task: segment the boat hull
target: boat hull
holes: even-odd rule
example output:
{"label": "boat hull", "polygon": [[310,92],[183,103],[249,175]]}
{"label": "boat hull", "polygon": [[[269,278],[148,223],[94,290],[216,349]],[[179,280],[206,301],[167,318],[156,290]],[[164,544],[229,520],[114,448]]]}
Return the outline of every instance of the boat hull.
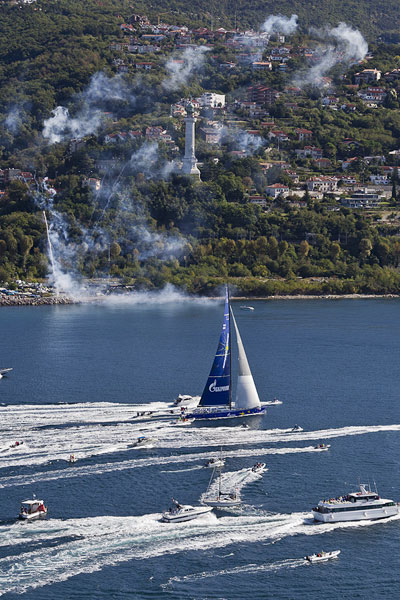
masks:
{"label": "boat hull", "polygon": [[203,510],[199,510],[194,513],[187,514],[175,515],[172,513],[164,513],[162,517],[161,521],[167,523],[183,522],[193,520],[205,514],[211,513],[211,508],[205,507]]}
{"label": "boat hull", "polygon": [[315,521],[332,523],[333,522],[360,521],[358,520],[374,520],[388,518],[397,515],[399,512],[399,506],[389,506],[387,507],[375,509],[366,507],[362,508],[358,511],[345,511],[338,513],[322,513],[312,510],[313,516]]}
{"label": "boat hull", "polygon": [[241,502],[240,500],[229,500],[225,501],[216,499],[217,500],[203,500],[203,503],[210,507],[223,509],[226,508],[231,508],[235,507],[240,506]]}
{"label": "boat hull", "polygon": [[28,521],[46,518],[47,516],[47,510],[46,512],[40,511],[41,512],[36,512],[32,514],[30,514],[20,513],[18,517],[19,520],[24,520]]}
{"label": "boat hull", "polygon": [[198,412],[193,412],[186,415],[189,419],[202,420],[223,419],[243,417],[266,414],[266,407],[262,406],[258,407],[249,409],[237,409],[233,408],[229,409],[221,408],[199,409]]}
{"label": "boat hull", "polygon": [[327,561],[338,557],[341,551],[337,550],[338,551],[328,552],[330,553],[325,553],[319,556],[317,555],[306,556],[305,559],[311,563],[325,562]]}

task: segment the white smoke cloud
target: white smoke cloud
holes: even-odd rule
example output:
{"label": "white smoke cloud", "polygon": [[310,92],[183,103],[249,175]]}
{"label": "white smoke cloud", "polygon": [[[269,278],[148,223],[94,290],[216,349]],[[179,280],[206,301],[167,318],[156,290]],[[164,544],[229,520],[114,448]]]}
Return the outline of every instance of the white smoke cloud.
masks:
{"label": "white smoke cloud", "polygon": [[252,134],[239,128],[233,127],[223,127],[221,134],[221,139],[222,143],[228,143],[237,150],[244,151],[247,157],[253,155],[257,150],[265,145],[267,143],[260,135]]}
{"label": "white smoke cloud", "polygon": [[178,55],[169,59],[166,63],[165,68],[168,75],[162,84],[164,88],[170,91],[176,90],[186,85],[193,73],[201,69],[205,60],[205,55],[210,49],[205,46],[197,46],[199,47],[185,49],[182,54]]}
{"label": "white smoke cloud", "polygon": [[134,107],[136,99],[131,87],[121,74],[114,77],[107,77],[102,71],[93,75],[87,88],[74,98],[74,103],[79,106],[72,116],[68,108],[61,106],[52,111],[52,116],[44,121],[44,126],[42,134],[52,144],[75,138],[80,138],[98,132],[104,119],[104,114],[109,108],[109,103],[122,102]]}
{"label": "white smoke cloud", "polygon": [[275,33],[280,33],[288,35],[294,33],[297,28],[298,24],[298,17],[295,13],[291,15],[290,19],[284,16],[279,14],[280,15],[270,15],[265,21],[261,27],[261,30],[266,32],[270,34]]}
{"label": "white smoke cloud", "polygon": [[316,59],[316,63],[310,68],[299,73],[295,78],[294,83],[299,86],[310,85],[319,86],[326,75],[335,65],[341,64],[346,68],[353,64],[362,60],[368,52],[368,45],[366,41],[359,30],[353,28],[342,22],[336,28],[326,28],[322,30],[313,30],[313,33],[326,41],[318,46],[315,53]]}
{"label": "white smoke cloud", "polygon": [[52,117],[44,121],[44,127],[42,133],[43,137],[49,140],[50,144],[58,143],[73,138],[81,138],[96,132],[100,127],[102,120],[102,115],[100,111],[94,110],[90,111],[86,107],[72,118],[67,107],[59,106],[52,111]]}
{"label": "white smoke cloud", "polygon": [[14,105],[9,110],[4,121],[4,127],[14,135],[18,133],[22,123],[22,118],[21,111],[18,106]]}

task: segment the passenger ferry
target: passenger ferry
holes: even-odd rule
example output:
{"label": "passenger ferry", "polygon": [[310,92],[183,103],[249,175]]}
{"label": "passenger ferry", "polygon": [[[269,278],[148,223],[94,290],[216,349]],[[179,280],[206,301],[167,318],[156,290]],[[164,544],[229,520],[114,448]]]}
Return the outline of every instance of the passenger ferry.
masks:
{"label": "passenger ferry", "polygon": [[365,484],[359,484],[360,491],[351,493],[347,495],[320,501],[317,506],[312,509],[313,516],[315,521],[328,522],[334,522],[364,520],[370,520],[386,518],[399,514],[399,505],[392,500],[381,498],[376,491],[371,491],[370,487]]}

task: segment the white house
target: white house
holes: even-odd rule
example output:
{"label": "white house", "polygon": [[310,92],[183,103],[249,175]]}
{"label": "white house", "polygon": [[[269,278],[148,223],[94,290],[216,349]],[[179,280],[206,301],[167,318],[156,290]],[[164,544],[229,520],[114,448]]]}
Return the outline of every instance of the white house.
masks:
{"label": "white house", "polygon": [[287,196],[289,193],[289,187],[285,185],[279,183],[275,183],[266,187],[265,191],[266,191],[267,196],[271,197],[274,199],[278,197],[279,196]]}
{"label": "white house", "polygon": [[197,99],[200,105],[205,107],[218,108],[223,108],[225,105],[225,94],[218,94],[210,92],[205,92],[202,96]]}

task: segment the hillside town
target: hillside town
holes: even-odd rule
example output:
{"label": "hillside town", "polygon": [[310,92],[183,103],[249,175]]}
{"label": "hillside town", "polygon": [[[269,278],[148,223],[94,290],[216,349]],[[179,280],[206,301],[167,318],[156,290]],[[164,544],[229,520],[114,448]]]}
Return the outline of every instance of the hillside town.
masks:
{"label": "hillside town", "polygon": [[[35,163],[20,145],[17,127],[0,160],[0,201],[5,210],[47,210],[55,243],[61,247],[59,260],[86,277],[109,276],[127,278],[127,284],[148,285],[150,281],[177,281],[195,279],[204,288],[203,270],[209,270],[219,237],[246,246],[255,238],[268,239],[266,254],[248,259],[232,250],[225,258],[227,274],[236,277],[261,277],[263,283],[278,278],[337,277],[339,257],[343,262],[341,277],[347,278],[345,266],[355,261],[361,271],[368,265],[396,265],[400,221],[399,210],[400,126],[398,93],[400,89],[399,47],[382,42],[368,45],[360,32],[343,24],[325,31],[328,41],[324,40],[321,32],[298,33],[295,15],[249,30],[189,26],[164,22],[162,13],[153,24],[145,14],[116,15],[115,27],[106,51],[107,66],[91,75],[87,85],[65,105],[58,105],[44,121],[36,146],[46,148]],[[16,275],[23,276],[27,264],[33,277],[44,276],[43,241],[38,244],[39,222],[28,237],[18,224],[14,237],[23,249]],[[9,279],[15,244],[3,235],[6,250],[3,279]],[[140,222],[128,235],[122,214],[127,210]],[[390,249],[383,260],[377,246],[380,235]],[[163,264],[162,277],[154,265],[148,273],[148,257]],[[274,242],[288,245],[290,251],[274,252]],[[365,215],[362,228],[358,228],[352,215]],[[15,124],[18,115],[8,114],[6,120]],[[213,213],[220,214],[217,226],[212,224]],[[314,220],[319,213],[330,225]],[[297,222],[302,212],[305,216],[300,228]],[[341,224],[330,218],[336,213]],[[177,257],[170,248],[179,248]]]}

